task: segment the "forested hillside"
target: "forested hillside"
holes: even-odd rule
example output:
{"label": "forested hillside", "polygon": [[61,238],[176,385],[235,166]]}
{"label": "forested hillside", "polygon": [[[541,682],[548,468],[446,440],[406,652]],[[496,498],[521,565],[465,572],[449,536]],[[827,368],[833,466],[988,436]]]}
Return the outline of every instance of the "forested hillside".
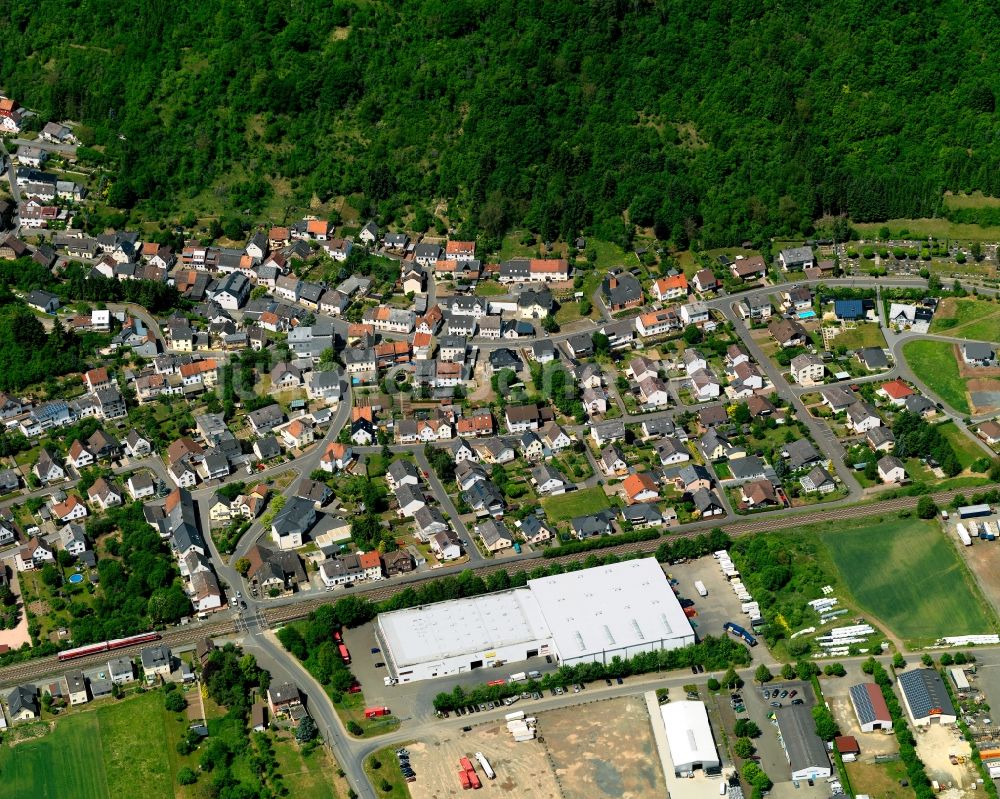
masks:
{"label": "forested hillside", "polygon": [[818,215],[847,212],[857,221],[933,214],[945,189],[1000,193],[1000,144],[994,133],[1000,5],[982,0],[914,0],[910,2],[771,0],[401,0],[388,1],[277,0],[8,0],[0,20],[0,87],[47,117],[81,120],[88,141],[106,147],[118,173],[109,198],[125,208],[140,200],[164,215],[215,179],[239,175],[226,198],[234,210],[253,209],[277,186],[299,200],[362,193],[386,221],[444,199],[468,227],[494,236],[514,225],[528,225],[549,237],[588,228],[609,239],[621,237],[623,217],[683,246],[697,235],[706,245],[805,230]]}

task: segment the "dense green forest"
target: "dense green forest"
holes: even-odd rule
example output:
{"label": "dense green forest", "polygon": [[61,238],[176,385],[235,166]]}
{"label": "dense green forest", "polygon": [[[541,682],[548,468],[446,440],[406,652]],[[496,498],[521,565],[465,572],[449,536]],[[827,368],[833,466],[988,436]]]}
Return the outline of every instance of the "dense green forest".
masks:
{"label": "dense green forest", "polygon": [[1,19],[0,86],[47,118],[80,120],[84,144],[101,146],[116,172],[108,200],[122,208],[140,203],[152,214],[175,214],[178,201],[225,177],[229,210],[254,212],[277,187],[297,203],[356,194],[386,222],[419,210],[417,225],[429,223],[436,200],[449,201],[449,214],[466,228],[494,237],[515,225],[527,225],[549,238],[585,230],[614,241],[628,236],[623,220],[649,227],[681,247],[696,238],[708,245],[807,231],[815,217],[848,212],[855,221],[930,215],[939,211],[942,190],[978,190],[1000,196],[1000,143],[994,135],[1000,6],[980,0],[915,0],[909,3],[716,0],[402,0],[398,2],[215,0],[177,4],[154,0],[10,0]]}

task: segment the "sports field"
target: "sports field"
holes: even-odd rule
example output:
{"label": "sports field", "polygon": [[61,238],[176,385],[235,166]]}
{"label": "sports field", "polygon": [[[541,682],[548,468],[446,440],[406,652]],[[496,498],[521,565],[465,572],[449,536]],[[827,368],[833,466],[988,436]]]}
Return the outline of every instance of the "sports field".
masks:
{"label": "sports field", "polygon": [[960,412],[968,414],[970,410],[966,393],[965,381],[960,376],[953,344],[945,341],[915,340],[904,343],[903,354],[909,366],[921,381],[945,403]]}
{"label": "sports field", "polygon": [[850,592],[856,603],[904,640],[925,640],[947,635],[995,632],[995,619],[957,554],[954,545],[945,538],[937,522],[914,519],[891,519],[884,522],[855,528],[828,530],[819,534],[840,573],[841,581]]}
{"label": "sports field", "polygon": [[556,496],[543,498],[541,504],[546,513],[548,519],[553,523],[570,519],[574,517],[590,514],[609,507],[609,500],[601,487],[593,487]]}

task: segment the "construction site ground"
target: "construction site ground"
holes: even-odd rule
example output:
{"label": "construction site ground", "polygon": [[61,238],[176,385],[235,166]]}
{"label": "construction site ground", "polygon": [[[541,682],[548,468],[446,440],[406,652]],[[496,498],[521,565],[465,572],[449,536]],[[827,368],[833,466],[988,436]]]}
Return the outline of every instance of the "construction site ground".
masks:
{"label": "construction site ground", "polygon": [[656,750],[650,721],[642,696],[600,701],[538,714],[538,740],[515,743],[503,722],[473,726],[472,731],[425,743],[408,744],[412,764],[419,777],[409,788],[412,799],[438,799],[463,795],[463,790],[458,778],[459,758],[466,756],[475,764],[474,753],[483,752],[496,772],[496,780],[486,780],[477,764],[477,770],[487,795],[549,799],[636,799],[665,795],[666,787]]}

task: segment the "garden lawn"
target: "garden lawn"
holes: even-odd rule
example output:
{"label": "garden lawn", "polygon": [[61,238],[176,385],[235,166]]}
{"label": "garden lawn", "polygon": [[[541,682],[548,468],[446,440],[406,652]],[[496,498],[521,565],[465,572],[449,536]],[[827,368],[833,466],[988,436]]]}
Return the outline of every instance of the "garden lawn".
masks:
{"label": "garden lawn", "polygon": [[849,351],[869,347],[885,348],[886,342],[878,324],[871,323],[861,323],[856,328],[844,330],[832,340],[833,347],[845,346]]}
{"label": "garden lawn", "polygon": [[848,529],[837,529],[820,532],[818,537],[827,547],[845,585],[858,605],[871,613],[904,640],[929,641],[945,635],[982,634],[996,631],[996,620],[955,550],[934,521],[890,518],[886,521]]}
{"label": "garden lawn", "polygon": [[939,425],[938,429],[951,445],[961,466],[965,469],[969,468],[973,462],[982,457],[988,457],[987,453],[974,441],[964,434],[957,427],[953,420]]}
{"label": "garden lawn", "polygon": [[549,520],[553,523],[568,520],[575,517],[591,514],[610,506],[609,499],[600,486],[578,491],[574,491],[558,496],[543,498],[541,504]]}
{"label": "garden lawn", "polygon": [[909,341],[903,347],[903,354],[909,366],[920,380],[944,402],[956,410],[966,414],[970,413],[964,380],[960,376],[954,348],[950,342],[925,340]]}

